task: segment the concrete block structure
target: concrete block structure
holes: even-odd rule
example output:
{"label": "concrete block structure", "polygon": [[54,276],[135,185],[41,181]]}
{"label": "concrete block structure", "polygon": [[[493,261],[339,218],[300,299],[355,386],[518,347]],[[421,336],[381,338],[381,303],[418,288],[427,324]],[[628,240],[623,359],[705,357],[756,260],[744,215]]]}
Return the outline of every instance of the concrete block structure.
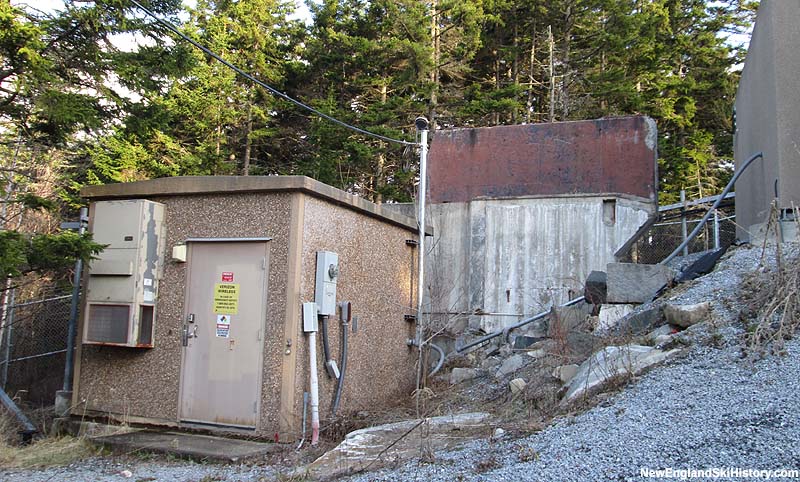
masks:
{"label": "concrete block structure", "polygon": [[[415,386],[414,353],[405,343],[414,334],[414,325],[403,318],[414,308],[416,248],[417,226],[413,220],[304,176],[268,177],[180,177],[84,188],[82,195],[90,201],[90,230],[108,247],[89,268],[81,322],[72,407],[73,416],[102,416],[130,422],[239,431],[282,441],[297,440],[301,436],[304,392],[309,390],[308,343],[301,318],[301,302],[314,301],[317,252],[334,253],[338,258],[336,301],[351,301],[353,320],[347,327],[350,346],[339,413],[390,406],[409,396]],[[321,420],[329,419],[336,380],[326,375],[321,345],[317,350]],[[340,343],[343,327],[334,315],[329,319],[331,355],[341,366]],[[124,251],[141,236],[138,252]],[[124,212],[136,212],[144,220],[126,219]]]}
{"label": "concrete block structure", "polygon": [[800,100],[797,95],[800,78],[800,26],[796,20],[800,17],[800,1],[761,0],[735,102],[735,158],[737,168],[756,152],[763,152],[763,159],[752,164],[736,183],[736,211],[737,237],[746,240],[757,235],[758,226],[766,221],[772,201],[777,200],[778,206],[784,214],[800,205]]}
{"label": "concrete block structure", "polygon": [[488,332],[504,328],[524,318],[583,294],[583,283],[592,270],[604,270],[614,256],[657,212],[656,126],[653,120],[640,116],[585,121],[436,131],[431,146],[429,161],[429,214],[436,234],[425,257],[431,316],[455,335],[469,328]]}

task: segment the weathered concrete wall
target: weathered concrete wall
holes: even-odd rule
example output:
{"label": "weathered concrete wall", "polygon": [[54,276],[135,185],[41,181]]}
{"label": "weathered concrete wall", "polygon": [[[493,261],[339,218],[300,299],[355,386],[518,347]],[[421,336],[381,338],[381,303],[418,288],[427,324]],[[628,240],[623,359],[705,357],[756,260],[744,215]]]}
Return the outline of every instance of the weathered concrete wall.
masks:
{"label": "weathered concrete wall", "polygon": [[800,98],[796,95],[800,76],[800,25],[797,21],[800,16],[800,1],[762,0],[736,97],[735,155],[737,168],[754,153],[762,151],[765,158],[752,164],[736,184],[737,236],[749,240],[751,226],[764,222],[768,213],[770,204],[777,195],[781,209],[800,205]]}
{"label": "weathered concrete wall", "polygon": [[642,116],[635,116],[583,121],[435,131],[429,157],[429,198],[431,203],[466,202],[478,198],[501,198],[525,196],[554,196],[568,194],[625,194],[655,201],[657,196],[656,155],[656,125],[652,119]]}
{"label": "weathered concrete wall", "polygon": [[[521,319],[521,315],[532,315],[581,294],[584,281],[592,270],[605,270],[607,263],[615,261],[614,252],[631,237],[653,212],[653,204],[637,200],[591,196],[494,200],[476,200],[466,203],[432,204],[430,210],[434,233],[426,265],[431,293],[431,311],[450,322],[452,331],[460,333],[467,325],[489,331],[503,328]],[[487,313],[482,315],[465,315],[477,312]]]}

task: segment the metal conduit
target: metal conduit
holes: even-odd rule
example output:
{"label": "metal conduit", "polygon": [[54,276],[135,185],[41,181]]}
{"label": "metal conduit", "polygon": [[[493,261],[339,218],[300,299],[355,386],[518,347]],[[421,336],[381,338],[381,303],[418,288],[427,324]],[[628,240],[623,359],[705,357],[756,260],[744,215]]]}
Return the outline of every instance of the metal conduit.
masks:
{"label": "metal conduit", "polygon": [[[763,158],[763,152],[757,152],[744,162],[738,171],[737,170],[723,191],[695,228],[679,246],[666,258],[657,264],[666,264],[676,257],[697,235],[716,209],[733,187],[736,181],[747,168],[758,158]],[[523,320],[505,329],[491,333],[461,347],[456,348],[456,352],[461,353],[471,348],[484,343],[497,337],[508,333],[513,330],[545,317],[551,312],[549,310]],[[573,305],[585,300],[585,297],[581,296],[559,306],[561,308]]]}

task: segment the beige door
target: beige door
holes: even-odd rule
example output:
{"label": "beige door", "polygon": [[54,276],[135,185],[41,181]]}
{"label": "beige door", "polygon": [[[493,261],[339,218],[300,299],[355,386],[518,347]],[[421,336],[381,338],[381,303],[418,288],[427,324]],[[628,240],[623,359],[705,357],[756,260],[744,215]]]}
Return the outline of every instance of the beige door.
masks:
{"label": "beige door", "polygon": [[180,421],[249,428],[255,428],[259,409],[263,342],[263,330],[266,313],[266,277],[268,262],[268,243],[264,241],[241,242],[225,241],[221,242],[190,242],[185,318],[181,340],[184,346],[180,403]]}

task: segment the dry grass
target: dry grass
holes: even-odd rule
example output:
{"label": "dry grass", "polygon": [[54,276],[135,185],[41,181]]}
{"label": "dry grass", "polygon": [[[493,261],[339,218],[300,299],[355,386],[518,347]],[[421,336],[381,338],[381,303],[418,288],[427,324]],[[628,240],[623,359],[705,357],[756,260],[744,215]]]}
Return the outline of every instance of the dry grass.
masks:
{"label": "dry grass", "polygon": [[[800,325],[800,259],[797,255],[786,258],[780,242],[769,246],[765,240],[761,266],[744,281],[745,305],[743,317],[747,325],[747,336],[745,342],[745,356],[762,357],[768,353],[783,354],[785,341],[791,338]],[[768,266],[763,261],[768,249],[775,249],[775,264]],[[774,206],[769,225],[777,228],[777,212]]]}
{"label": "dry grass", "polygon": [[4,410],[0,410],[0,468],[9,469],[23,469],[65,465],[90,456],[98,454],[98,450],[83,438],[63,437],[48,437],[40,439],[27,446],[19,445],[20,439],[18,435],[19,428],[15,420]]}

